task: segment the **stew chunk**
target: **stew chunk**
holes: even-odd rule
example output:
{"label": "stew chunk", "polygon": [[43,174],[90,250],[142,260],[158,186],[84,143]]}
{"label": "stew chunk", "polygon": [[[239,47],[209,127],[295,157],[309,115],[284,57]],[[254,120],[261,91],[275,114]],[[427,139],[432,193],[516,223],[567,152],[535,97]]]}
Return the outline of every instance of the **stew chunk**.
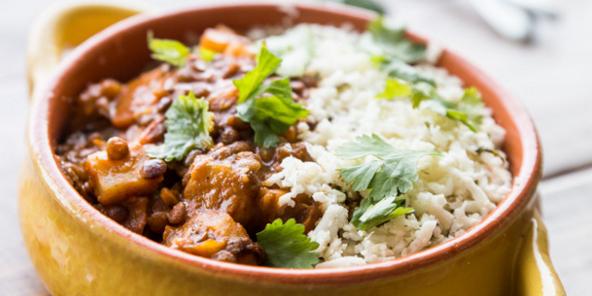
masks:
{"label": "stew chunk", "polygon": [[183,227],[167,227],[163,236],[165,245],[182,250],[189,253],[205,257],[223,261],[254,265],[262,262],[264,256],[263,248],[258,244],[252,241],[243,227],[232,219],[227,213],[215,211],[197,211]]}
{"label": "stew chunk", "polygon": [[235,220],[244,225],[248,225],[251,218],[255,213],[255,206],[260,184],[256,173],[262,166],[259,156],[249,151],[239,151],[248,149],[248,144],[239,142],[228,147],[220,146],[214,149],[207,154],[196,157],[190,170],[190,175],[184,193],[185,199],[189,201],[190,209],[223,211],[227,213]]}
{"label": "stew chunk", "polygon": [[118,203],[132,196],[147,196],[157,189],[158,185],[163,179],[162,175],[151,178],[145,178],[142,173],[144,163],[150,161],[142,145],[134,143],[129,146],[129,153],[122,157],[119,154],[116,160],[109,157],[108,151],[99,151],[88,156],[86,164],[86,171],[89,177],[89,181],[100,203],[106,205],[110,205]]}

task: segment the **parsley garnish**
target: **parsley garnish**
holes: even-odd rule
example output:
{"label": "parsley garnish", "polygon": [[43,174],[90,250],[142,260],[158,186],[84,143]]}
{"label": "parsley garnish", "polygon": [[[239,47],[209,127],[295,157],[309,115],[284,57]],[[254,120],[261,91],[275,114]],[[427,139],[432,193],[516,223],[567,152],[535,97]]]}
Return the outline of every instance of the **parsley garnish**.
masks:
{"label": "parsley garnish", "polygon": [[198,52],[204,61],[208,62],[213,60],[216,54],[216,52],[208,49],[204,47],[200,46],[198,46],[197,49]]}
{"label": "parsley garnish", "polygon": [[376,98],[391,99],[395,98],[408,97],[413,95],[412,89],[408,83],[402,82],[397,79],[393,79],[388,77],[386,82],[385,89],[381,94],[376,95]]}
{"label": "parsley garnish", "polygon": [[389,59],[382,56],[374,56],[373,59],[374,63],[378,65],[380,69],[384,71],[391,77],[401,79],[408,82],[413,83],[417,83],[422,82],[427,83],[433,86],[437,86],[436,85],[435,81],[421,73],[418,69],[400,60],[396,59]]}
{"label": "parsley garnish", "polygon": [[[156,60],[165,62],[178,67],[183,66],[186,62],[188,57],[191,52],[191,48],[178,41],[169,39],[162,39],[154,38],[151,30],[148,34],[148,46],[152,53],[151,57]],[[208,62],[214,59],[216,52],[210,50],[199,45],[196,49],[198,54],[201,56],[204,61]]]}
{"label": "parsley garnish", "polygon": [[165,39],[161,39],[153,38],[153,34],[150,30],[148,33],[148,46],[152,53],[152,57],[153,59],[169,63],[170,64],[179,67],[184,65],[188,56],[190,52],[190,49],[180,42],[175,40]]}
{"label": "parsley garnish", "polygon": [[299,77],[305,74],[306,69],[312,58],[313,52],[313,38],[314,38],[311,27],[307,25],[300,25],[285,32],[281,35],[268,37],[264,41],[268,50],[277,57],[281,59],[281,65],[277,68],[276,73],[279,75],[287,77]]}
{"label": "parsley garnish", "polygon": [[380,54],[389,59],[397,59],[407,63],[415,63],[424,60],[426,48],[425,44],[414,42],[407,38],[404,27],[396,29],[385,26],[383,17],[380,16],[368,24],[368,31],[371,33],[373,42],[379,50]]}
{"label": "parsley garnish", "polygon": [[476,133],[482,117],[469,115],[464,106],[475,107],[482,106],[481,99],[476,89],[472,88],[467,89],[459,105],[447,101],[438,96],[435,90],[436,83],[409,64],[418,62],[425,58],[426,45],[420,43],[416,43],[408,39],[405,35],[405,29],[394,29],[386,27],[382,15],[370,23],[368,27],[372,37],[372,45],[369,50],[373,55],[371,60],[389,75],[384,92],[375,96],[378,98],[389,99],[405,97],[410,97],[414,108],[418,108],[422,101],[431,100],[441,105],[441,110],[433,110],[444,116],[462,123]]}
{"label": "parsley garnish", "polygon": [[372,133],[371,137],[367,135],[357,137],[355,141],[348,142],[337,149],[337,154],[346,159],[353,159],[372,155],[378,159],[367,163],[343,169],[340,175],[346,183],[351,185],[353,190],[357,191],[370,190],[369,197],[361,202],[360,207],[354,211],[351,223],[361,230],[367,230],[373,227],[378,226],[400,215],[413,212],[413,208],[405,208],[403,205],[404,199],[396,200],[397,195],[408,192],[413,187],[413,183],[419,179],[416,167],[417,162],[421,157],[429,155],[442,155],[438,150],[429,150],[419,151],[398,149],[390,145],[377,135]]}
{"label": "parsley garnish", "polygon": [[406,208],[402,205],[405,200],[403,199],[396,200],[396,196],[391,196],[381,200],[374,204],[371,199],[364,199],[361,203],[358,209],[354,211],[351,223],[359,229],[365,231],[369,229],[380,225],[398,216],[413,212],[413,208]]}
{"label": "parsley garnish", "polygon": [[340,174],[345,182],[352,185],[352,189],[356,191],[370,190],[370,197],[373,202],[377,202],[386,197],[399,195],[407,192],[413,187],[413,183],[419,179],[416,167],[417,161],[422,157],[428,155],[442,155],[438,150],[426,150],[420,151],[400,149],[391,146],[376,134],[372,134],[371,136],[365,135],[358,137],[353,141],[348,142],[338,148],[336,152],[340,156],[346,159],[354,159],[372,155],[379,159],[370,162],[343,169]]}
{"label": "parsley garnish", "polygon": [[255,132],[255,142],[262,147],[275,147],[279,142],[279,137],[284,135],[291,126],[296,123],[298,119],[304,118],[308,115],[309,111],[305,109],[303,105],[295,102],[292,97],[292,92],[289,79],[287,78],[275,80],[271,82],[263,84],[264,80],[274,73],[283,60],[276,57],[267,50],[264,42],[257,60],[257,66],[242,78],[237,80],[232,81],[239,91],[239,97],[236,108],[239,116],[243,121],[250,123],[251,127]]}
{"label": "parsley garnish", "polygon": [[172,103],[171,107],[165,113],[165,124],[167,131],[164,136],[164,143],[158,146],[147,147],[147,152],[150,157],[163,159],[166,161],[180,160],[191,150],[195,148],[202,149],[208,149],[214,144],[210,134],[214,126],[213,117],[213,113],[208,111],[210,106],[204,98],[196,99],[192,91],[186,96],[182,95]]}
{"label": "parsley garnish", "polygon": [[473,106],[482,107],[484,106],[482,102],[482,98],[478,90],[474,87],[473,87],[465,89],[461,102],[462,103]]}
{"label": "parsley garnish", "polygon": [[483,108],[480,96],[475,88],[470,88],[466,89],[460,104],[455,104],[444,99],[437,95],[434,87],[427,83],[421,82],[414,84],[407,83],[394,78],[387,77],[385,89],[383,93],[377,95],[376,98],[388,99],[410,97],[412,103],[414,108],[418,108],[422,101],[430,100],[439,104],[443,110],[433,110],[436,112],[451,119],[461,122],[474,132],[478,132],[478,126],[481,122],[481,116],[473,116],[464,110],[469,108]]}
{"label": "parsley garnish", "polygon": [[265,264],[269,266],[287,268],[311,268],[319,262],[318,254],[311,252],[319,247],[319,243],[313,242],[304,234],[305,228],[302,224],[296,224],[295,219],[290,219],[284,223],[279,218],[267,225],[264,230],[256,234],[258,243],[262,245],[265,250],[266,256],[266,260]]}
{"label": "parsley garnish", "polygon": [[405,32],[405,28],[395,29],[386,27],[382,17],[378,17],[368,25],[368,30],[371,34],[370,42],[365,38],[366,44],[361,43],[371,55],[372,61],[390,76],[394,78],[398,78],[411,83],[424,82],[435,85],[435,82],[421,73],[409,64],[419,62],[425,58],[426,46],[421,43],[414,42],[407,38]]}

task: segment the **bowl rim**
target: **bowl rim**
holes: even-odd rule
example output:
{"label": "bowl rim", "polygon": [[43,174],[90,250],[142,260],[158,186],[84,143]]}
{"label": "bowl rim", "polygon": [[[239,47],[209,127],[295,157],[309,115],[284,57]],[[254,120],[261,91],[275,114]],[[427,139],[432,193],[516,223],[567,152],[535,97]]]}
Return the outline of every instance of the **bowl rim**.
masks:
{"label": "bowl rim", "polygon": [[[157,20],[171,18],[178,14],[193,13],[200,11],[234,9],[238,8],[247,10],[264,7],[282,9],[286,4],[264,2],[259,3],[224,4],[191,6],[157,14],[142,14],[128,18],[115,24],[92,37],[80,45],[62,62],[42,91],[37,93],[33,103],[29,119],[28,138],[30,152],[38,172],[59,203],[73,215],[86,224],[90,221],[119,237],[129,241],[151,252],[156,256],[164,256],[196,269],[200,269],[206,272],[249,280],[297,284],[327,285],[345,283],[358,283],[406,273],[455,257],[479,244],[511,219],[526,206],[533,195],[540,179],[542,158],[538,135],[530,117],[522,105],[510,96],[486,75],[456,54],[447,50],[442,52],[455,60],[466,74],[489,85],[493,90],[495,100],[499,101],[514,120],[518,135],[522,140],[522,161],[519,165],[519,174],[514,176],[511,191],[484,219],[461,235],[441,244],[413,254],[391,260],[357,266],[320,269],[290,269],[243,265],[218,261],[193,255],[167,247],[138,234],[134,233],[102,214],[82,198],[61,172],[54,158],[49,132],[49,111],[50,101],[59,99],[53,91],[68,71],[92,49],[119,32]],[[368,21],[377,15],[361,9],[339,5],[297,4],[292,2],[288,5],[302,11],[311,11],[344,16],[348,18]],[[419,40],[426,40],[412,33],[408,34]]]}

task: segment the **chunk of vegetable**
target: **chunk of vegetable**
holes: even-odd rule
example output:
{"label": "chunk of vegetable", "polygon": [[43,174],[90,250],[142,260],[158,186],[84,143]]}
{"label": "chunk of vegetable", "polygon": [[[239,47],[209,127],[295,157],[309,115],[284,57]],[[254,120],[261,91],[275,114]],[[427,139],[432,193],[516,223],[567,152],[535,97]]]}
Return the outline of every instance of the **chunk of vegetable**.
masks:
{"label": "chunk of vegetable", "polygon": [[92,154],[87,157],[86,170],[89,176],[90,184],[94,191],[100,203],[106,205],[112,205],[134,196],[144,196],[149,195],[156,190],[163,177],[148,179],[142,177],[141,172],[144,162],[150,160],[142,146],[136,143],[130,145],[130,153],[124,158],[120,160],[115,160],[109,159],[106,151],[100,151]]}

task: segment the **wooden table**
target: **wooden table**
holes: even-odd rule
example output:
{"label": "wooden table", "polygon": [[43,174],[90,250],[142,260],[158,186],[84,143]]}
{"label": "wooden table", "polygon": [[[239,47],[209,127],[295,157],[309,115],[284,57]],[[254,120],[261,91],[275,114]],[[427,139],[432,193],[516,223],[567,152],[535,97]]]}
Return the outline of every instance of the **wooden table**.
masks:
{"label": "wooden table", "polygon": [[[590,295],[586,286],[592,277],[592,228],[587,218],[592,210],[592,105],[592,1],[574,0],[561,1],[561,18],[554,23],[541,23],[534,44],[521,44],[503,40],[485,26],[464,1],[434,0],[385,0],[392,16],[403,21],[413,30],[458,52],[477,65],[519,98],[529,109],[538,127],[544,148],[545,160],[545,179],[541,186],[544,215],[550,234],[552,258],[569,295]],[[29,260],[20,235],[16,211],[18,176],[16,172],[25,153],[24,134],[28,108],[28,99],[25,75],[25,51],[27,34],[32,22],[51,3],[43,0],[23,0],[19,1],[1,1],[0,7],[0,95],[2,102],[0,109],[0,184],[5,193],[0,200],[0,232],[4,238],[0,242],[0,295],[47,295]],[[181,1],[149,0],[153,4],[169,8],[197,1]]]}

